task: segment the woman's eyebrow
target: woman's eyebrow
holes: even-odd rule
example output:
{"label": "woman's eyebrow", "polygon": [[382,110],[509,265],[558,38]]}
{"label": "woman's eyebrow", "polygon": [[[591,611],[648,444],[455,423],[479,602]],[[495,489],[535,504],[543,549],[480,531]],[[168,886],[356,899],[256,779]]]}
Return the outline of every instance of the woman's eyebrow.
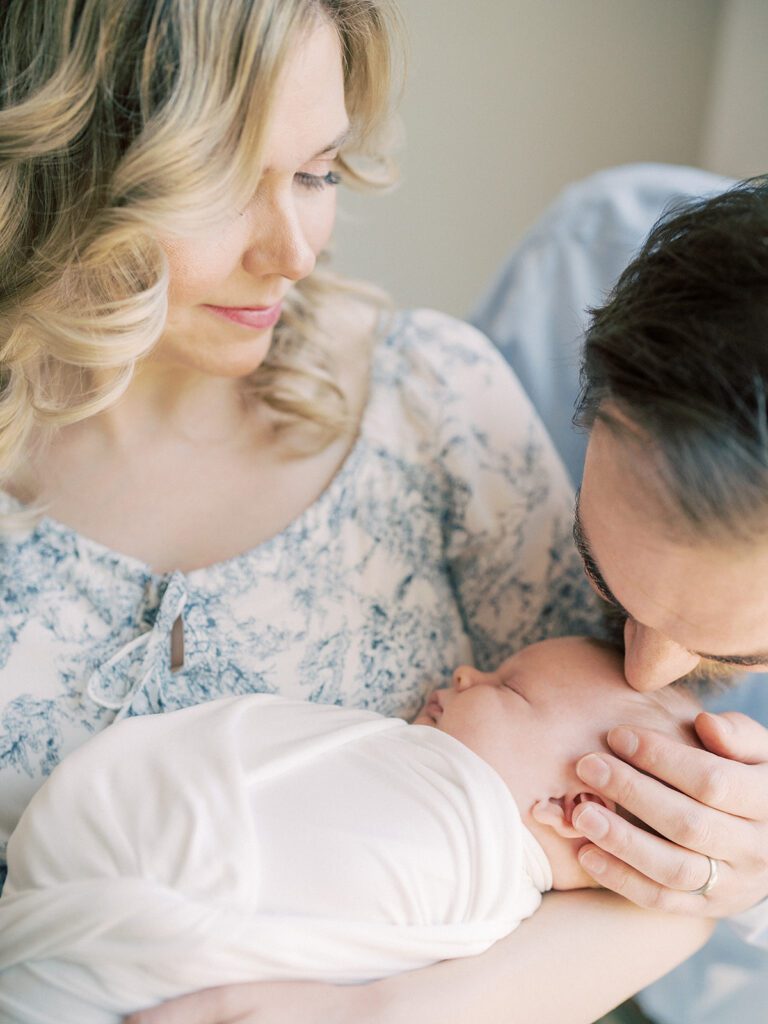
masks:
{"label": "woman's eyebrow", "polygon": [[595,585],[602,597],[617,608],[620,612],[629,618],[629,614],[613,594],[606,582],[591,551],[581,522],[579,506],[579,494],[577,491],[576,504],[574,513],[573,536],[575,545],[584,565],[586,574]]}
{"label": "woman's eyebrow", "polygon": [[348,125],[336,138],[316,154],[313,159],[320,157],[339,148],[349,139],[351,132],[351,126]]}

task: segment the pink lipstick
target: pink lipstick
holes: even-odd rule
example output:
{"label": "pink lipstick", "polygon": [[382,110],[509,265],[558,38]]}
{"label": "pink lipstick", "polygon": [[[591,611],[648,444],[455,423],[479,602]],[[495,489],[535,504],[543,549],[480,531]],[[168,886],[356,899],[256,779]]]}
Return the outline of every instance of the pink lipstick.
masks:
{"label": "pink lipstick", "polygon": [[282,308],[282,301],[271,306],[265,307],[223,307],[205,304],[205,308],[212,312],[246,328],[259,330],[271,327],[278,321]]}

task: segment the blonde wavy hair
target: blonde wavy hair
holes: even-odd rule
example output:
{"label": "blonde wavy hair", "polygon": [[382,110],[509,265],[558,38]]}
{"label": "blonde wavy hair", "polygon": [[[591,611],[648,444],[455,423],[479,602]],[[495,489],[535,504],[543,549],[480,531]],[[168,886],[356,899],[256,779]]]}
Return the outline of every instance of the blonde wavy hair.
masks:
{"label": "blonde wavy hair", "polygon": [[[336,27],[342,44],[347,104],[354,133],[337,161],[344,180],[359,187],[388,185],[392,177],[383,149],[392,92],[397,15],[389,0],[5,0],[0,23],[0,484],[15,470],[32,436],[94,415],[117,401],[131,380],[137,361],[148,354],[164,329],[169,274],[158,238],[194,232],[252,196],[260,175],[260,150],[279,75],[289,53],[315,17],[326,16]],[[285,425],[311,425],[323,445],[349,425],[345,399],[336,383],[317,315],[321,303],[345,286],[322,269],[292,289],[267,360],[247,382],[248,390],[272,408]]]}

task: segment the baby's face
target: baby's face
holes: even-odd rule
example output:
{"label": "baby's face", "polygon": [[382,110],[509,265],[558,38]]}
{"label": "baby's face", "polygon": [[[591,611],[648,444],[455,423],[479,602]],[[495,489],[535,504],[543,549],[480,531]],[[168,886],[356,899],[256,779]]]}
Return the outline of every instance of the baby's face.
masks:
{"label": "baby's face", "polygon": [[[680,740],[692,741],[691,722],[699,708],[686,691],[668,690],[647,694],[636,692],[625,681],[620,654],[584,638],[562,638],[531,645],[505,661],[494,673],[482,673],[468,666],[455,670],[452,687],[434,691],[415,723],[438,728],[464,743],[498,772],[514,796],[524,821],[544,847],[552,863],[557,889],[595,884],[579,868],[575,853],[583,841],[570,830],[571,813],[575,804],[592,796],[575,773],[575,762],[588,751],[607,750],[606,733],[617,724],[634,724],[674,733]],[[538,804],[537,817],[530,813]]]}

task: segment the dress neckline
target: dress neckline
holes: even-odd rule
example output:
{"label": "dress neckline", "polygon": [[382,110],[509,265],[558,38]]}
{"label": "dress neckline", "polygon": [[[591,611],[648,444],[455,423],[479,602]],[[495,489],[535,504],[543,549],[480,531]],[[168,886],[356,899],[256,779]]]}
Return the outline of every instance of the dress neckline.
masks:
{"label": "dress neckline", "polygon": [[[355,438],[341,463],[319,495],[280,530],[257,544],[225,559],[186,571],[175,569],[159,572],[142,559],[114,549],[43,513],[32,525],[32,531],[68,549],[76,548],[79,554],[87,553],[93,561],[109,563],[113,570],[120,570],[129,578],[140,576],[148,580],[164,581],[177,574],[191,582],[266,555],[296,532],[302,532],[306,524],[320,513],[340,495],[349,477],[353,476],[363,458],[369,421],[372,417],[373,389],[377,361],[397,327],[390,317],[386,331],[381,326],[388,321],[381,317],[374,332],[369,371],[368,393]],[[0,488],[0,515],[26,511],[30,506]],[[395,319],[402,320],[402,314]]]}

